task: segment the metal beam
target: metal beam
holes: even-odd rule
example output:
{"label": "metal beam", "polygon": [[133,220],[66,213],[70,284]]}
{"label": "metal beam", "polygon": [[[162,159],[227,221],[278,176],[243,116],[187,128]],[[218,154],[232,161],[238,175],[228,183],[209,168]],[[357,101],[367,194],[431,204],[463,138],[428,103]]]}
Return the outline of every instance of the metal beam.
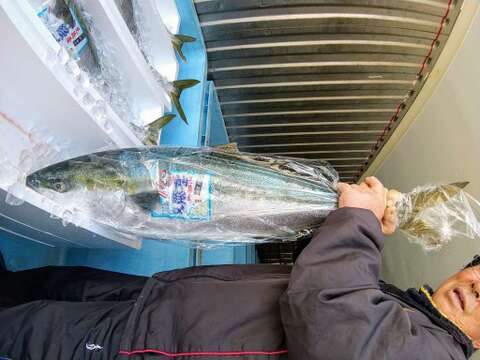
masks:
{"label": "metal beam", "polygon": [[194,0],[195,5],[199,15],[218,12],[234,11],[250,9],[263,8],[304,6],[311,5],[317,6],[334,5],[367,6],[391,9],[403,9],[407,8],[415,12],[442,15],[444,12],[448,3],[448,0],[381,0],[374,1],[356,0],[288,0],[288,3],[284,0],[243,0],[239,1],[223,0]]}
{"label": "metal beam", "polygon": [[274,155],[291,157],[295,157],[312,159],[323,158],[323,157],[330,158],[352,158],[356,156],[362,157],[362,158],[366,159],[369,153],[368,151],[362,150],[342,150],[332,151],[328,150],[318,151],[310,151],[295,151],[287,152],[289,151],[275,152],[269,152],[268,155]]}
{"label": "metal beam", "polygon": [[[344,90],[330,90],[326,89],[319,91],[296,91],[293,89],[287,93],[276,92],[272,93],[254,94],[242,93],[230,96],[224,93],[220,94],[220,100],[221,104],[230,103],[242,103],[259,102],[268,101],[273,102],[292,101],[289,99],[312,99],[312,101],[322,101],[335,102],[352,100],[353,101],[365,101],[379,99],[387,99],[389,98],[401,100],[409,96],[408,91],[400,89],[378,89],[374,88],[369,90],[361,90],[355,89],[346,91]],[[302,100],[306,101],[310,100]]]}
{"label": "metal beam", "polygon": [[284,68],[319,67],[331,68],[338,67],[338,71],[345,67],[387,67],[418,67],[418,65],[423,59],[423,55],[412,55],[405,52],[398,54],[380,54],[370,50],[363,53],[340,53],[336,52],[323,54],[289,55],[242,57],[227,57],[217,60],[210,60],[209,65],[209,72],[217,72],[241,70],[252,70],[276,68],[280,69]]}
{"label": "metal beam", "polygon": [[225,118],[249,116],[264,116],[274,112],[274,115],[283,115],[287,114],[291,115],[302,114],[325,114],[368,113],[366,116],[377,113],[383,113],[394,112],[400,100],[382,100],[378,99],[367,101],[352,101],[354,100],[340,102],[310,101],[301,101],[279,102],[248,103],[227,105],[223,105],[222,112]]}
{"label": "metal beam", "polygon": [[200,24],[203,28],[212,27],[243,25],[249,24],[260,28],[263,26],[267,27],[276,22],[287,22],[292,21],[296,22],[317,21],[330,22],[334,21],[363,22],[367,21],[373,24],[386,25],[435,32],[440,21],[439,16],[423,14],[405,10],[395,10],[376,8],[365,6],[350,7],[346,6],[339,7],[331,6],[317,6],[315,7],[276,7],[268,9],[260,9],[215,13],[200,16]]}
{"label": "metal beam", "polygon": [[333,153],[338,153],[341,151],[369,151],[375,143],[374,141],[358,141],[316,142],[312,141],[307,143],[303,142],[281,143],[270,143],[266,142],[261,144],[238,144],[241,151],[244,151],[258,153],[267,153],[287,155],[289,153],[295,152],[299,154],[305,154],[304,157],[308,157],[308,153],[311,152],[314,154],[318,151],[325,151]]}
{"label": "metal beam", "polygon": [[389,120],[386,117],[386,113],[371,113],[367,114],[363,113],[338,113],[319,114],[304,114],[278,115],[274,117],[268,116],[258,116],[236,117],[226,119],[226,125],[229,126],[268,125],[273,123],[276,124],[293,124],[293,126],[297,123],[304,123],[335,122],[337,123],[342,122],[358,122],[363,123],[372,121],[375,122],[384,122]]}
{"label": "metal beam", "polygon": [[261,116],[267,116],[290,115],[299,115],[322,114],[331,114],[354,113],[371,114],[376,113],[393,114],[396,108],[374,109],[356,109],[333,109],[311,110],[282,111],[268,112],[249,113],[231,114],[225,115],[224,118],[227,119],[238,117]]}
{"label": "metal beam", "polygon": [[271,134],[283,134],[306,133],[312,134],[313,133],[339,133],[354,132],[356,133],[369,131],[377,133],[382,131],[386,125],[385,123],[373,123],[360,124],[337,124],[333,125],[315,124],[309,124],[301,126],[281,126],[259,127],[227,127],[227,131],[230,137],[235,139],[239,137],[248,135],[250,136],[262,134],[266,136],[271,136]]}
{"label": "metal beam", "polygon": [[376,140],[376,139],[381,133],[377,132],[342,133],[338,134],[326,133],[318,133],[312,134],[307,132],[305,133],[299,133],[286,135],[284,134],[270,134],[270,136],[260,135],[262,136],[246,137],[234,137],[229,140],[237,143],[241,147],[251,145],[259,145],[268,144],[269,146],[273,144],[290,144],[302,142],[329,142],[333,143],[344,142],[367,141],[371,142]]}
{"label": "metal beam", "polygon": [[340,52],[363,53],[377,52],[384,53],[402,53],[406,52],[419,55],[423,54],[430,48],[430,42],[426,39],[412,38],[392,35],[352,34],[344,35],[328,34],[306,35],[258,37],[252,38],[223,40],[207,42],[207,52],[210,59],[214,60],[216,55],[220,58],[227,56],[231,58],[236,56],[240,57],[273,55],[290,54],[299,52],[304,53],[336,53]]}

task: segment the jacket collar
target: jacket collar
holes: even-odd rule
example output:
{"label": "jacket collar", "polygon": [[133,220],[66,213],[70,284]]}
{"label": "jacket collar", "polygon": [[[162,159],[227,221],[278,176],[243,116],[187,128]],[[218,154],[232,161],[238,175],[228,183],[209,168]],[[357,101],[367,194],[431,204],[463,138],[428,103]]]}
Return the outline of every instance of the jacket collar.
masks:
{"label": "jacket collar", "polygon": [[473,353],[475,349],[471,340],[461,329],[438,310],[432,299],[433,290],[427,285],[422,286],[419,290],[413,288],[403,291],[390,284],[380,282],[380,287],[383,292],[393,296],[426,315],[433,323],[446,331],[457,341],[468,359]]}

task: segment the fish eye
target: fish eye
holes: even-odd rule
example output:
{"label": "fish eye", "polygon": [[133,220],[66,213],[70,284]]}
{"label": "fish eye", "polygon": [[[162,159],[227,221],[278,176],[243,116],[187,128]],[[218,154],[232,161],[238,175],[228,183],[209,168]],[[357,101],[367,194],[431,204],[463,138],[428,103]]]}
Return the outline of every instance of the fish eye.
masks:
{"label": "fish eye", "polygon": [[67,188],[64,182],[57,180],[52,183],[53,190],[54,190],[61,193],[67,191]]}

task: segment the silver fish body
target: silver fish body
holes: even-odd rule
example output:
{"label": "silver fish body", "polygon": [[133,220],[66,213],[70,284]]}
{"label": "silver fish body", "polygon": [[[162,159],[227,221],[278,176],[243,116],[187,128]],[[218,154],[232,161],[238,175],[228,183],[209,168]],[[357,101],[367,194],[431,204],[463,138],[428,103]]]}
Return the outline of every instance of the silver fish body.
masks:
{"label": "silver fish body", "polygon": [[193,243],[197,246],[211,246],[217,244],[293,240],[306,230],[317,227],[328,213],[337,207],[338,196],[334,186],[338,178],[334,170],[326,164],[315,164],[292,159],[232,152],[209,148],[188,148],[154,147],[150,148],[115,150],[88,155],[65,161],[38,171],[28,176],[27,185],[55,200],[82,209],[98,222],[118,232],[136,236],[140,238]]}

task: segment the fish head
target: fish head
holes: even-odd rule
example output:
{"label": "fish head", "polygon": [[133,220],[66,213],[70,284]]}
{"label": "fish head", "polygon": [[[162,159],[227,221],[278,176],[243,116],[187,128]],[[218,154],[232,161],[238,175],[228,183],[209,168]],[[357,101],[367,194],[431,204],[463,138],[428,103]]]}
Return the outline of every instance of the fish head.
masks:
{"label": "fish head", "polygon": [[26,181],[26,185],[32,189],[38,192],[45,190],[51,190],[60,193],[65,193],[73,190],[76,186],[73,175],[72,169],[68,166],[68,162],[57,164],[37,171],[27,176]]}
{"label": "fish head", "polygon": [[60,194],[81,191],[107,191],[128,190],[129,177],[124,172],[122,166],[122,162],[116,158],[117,152],[109,151],[108,156],[103,153],[99,153],[81,156],[52,165],[37,171],[29,175],[26,180],[27,186],[40,193],[46,190],[50,190]]}

